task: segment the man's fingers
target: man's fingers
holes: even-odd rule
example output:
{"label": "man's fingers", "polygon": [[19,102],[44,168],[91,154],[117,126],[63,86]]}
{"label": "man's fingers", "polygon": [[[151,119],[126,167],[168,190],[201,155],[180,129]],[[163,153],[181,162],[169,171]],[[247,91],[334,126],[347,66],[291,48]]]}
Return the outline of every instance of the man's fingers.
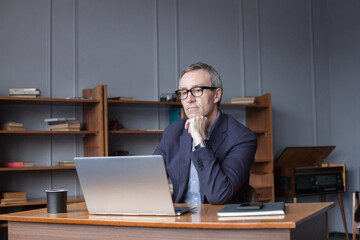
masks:
{"label": "man's fingers", "polygon": [[188,129],[190,124],[189,119],[188,119],[185,124],[185,129]]}

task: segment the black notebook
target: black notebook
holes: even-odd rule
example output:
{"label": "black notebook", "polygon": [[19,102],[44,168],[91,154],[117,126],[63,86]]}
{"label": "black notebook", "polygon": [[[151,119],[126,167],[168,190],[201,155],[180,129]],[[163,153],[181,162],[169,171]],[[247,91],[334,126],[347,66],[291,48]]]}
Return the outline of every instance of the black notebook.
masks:
{"label": "black notebook", "polygon": [[263,203],[262,207],[259,209],[239,209],[240,204],[228,204],[222,209],[217,213],[217,215],[222,217],[229,216],[259,216],[280,215],[284,215],[285,213],[285,206],[284,202],[274,202],[270,203]]}

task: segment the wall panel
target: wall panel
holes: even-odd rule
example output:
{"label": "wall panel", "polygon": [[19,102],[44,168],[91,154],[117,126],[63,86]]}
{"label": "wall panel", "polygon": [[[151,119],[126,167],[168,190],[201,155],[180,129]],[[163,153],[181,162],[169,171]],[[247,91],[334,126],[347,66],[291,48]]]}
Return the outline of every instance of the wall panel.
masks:
{"label": "wall panel", "polygon": [[209,1],[204,0],[200,1],[179,1],[179,37],[180,71],[190,64],[200,61],[213,65],[222,77],[224,91],[223,102],[229,102],[231,97],[241,95],[241,88],[243,85],[241,81],[240,49],[239,16],[239,1]]}
{"label": "wall panel", "polygon": [[154,65],[153,36],[154,32],[153,23],[153,1],[144,0],[142,1],[123,1],[107,0],[103,1],[91,0],[79,0],[78,7],[78,64],[79,86],[80,89],[93,87],[98,84],[108,84],[108,97],[121,96],[132,96],[137,99],[154,100]]}
{"label": "wall panel", "polygon": [[311,57],[312,50],[311,34],[310,9],[308,6],[309,1],[261,1],[259,6],[261,54],[261,69],[263,88],[263,92],[272,92],[274,136],[274,153],[277,157],[286,146],[311,146],[315,144],[313,136],[315,132],[314,126],[313,107],[315,103],[313,96],[313,77]]}

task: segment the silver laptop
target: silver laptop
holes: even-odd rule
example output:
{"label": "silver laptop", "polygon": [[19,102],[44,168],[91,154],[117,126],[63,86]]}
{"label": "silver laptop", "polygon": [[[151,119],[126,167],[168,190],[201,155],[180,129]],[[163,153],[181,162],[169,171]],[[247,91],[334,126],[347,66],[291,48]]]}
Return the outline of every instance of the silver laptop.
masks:
{"label": "silver laptop", "polygon": [[174,208],[170,192],[163,158],[159,155],[147,155],[145,156],[128,156],[106,157],[78,157],[74,158],[76,169],[87,207],[90,214],[140,215],[164,215],[173,216],[182,214],[196,207]]}

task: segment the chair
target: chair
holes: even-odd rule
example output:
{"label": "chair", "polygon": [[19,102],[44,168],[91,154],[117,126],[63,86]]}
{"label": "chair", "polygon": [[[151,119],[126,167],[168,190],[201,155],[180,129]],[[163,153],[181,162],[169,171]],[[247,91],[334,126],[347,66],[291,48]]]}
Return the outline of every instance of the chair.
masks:
{"label": "chair", "polygon": [[356,229],[359,228],[360,228],[360,222],[356,222],[355,219],[355,213],[357,209],[359,206],[359,191],[353,191],[353,200],[352,217],[353,233],[353,240],[357,239],[356,238]]}
{"label": "chair", "polygon": [[248,202],[257,202],[259,201],[258,196],[258,195],[253,187],[249,185],[248,192]]}

